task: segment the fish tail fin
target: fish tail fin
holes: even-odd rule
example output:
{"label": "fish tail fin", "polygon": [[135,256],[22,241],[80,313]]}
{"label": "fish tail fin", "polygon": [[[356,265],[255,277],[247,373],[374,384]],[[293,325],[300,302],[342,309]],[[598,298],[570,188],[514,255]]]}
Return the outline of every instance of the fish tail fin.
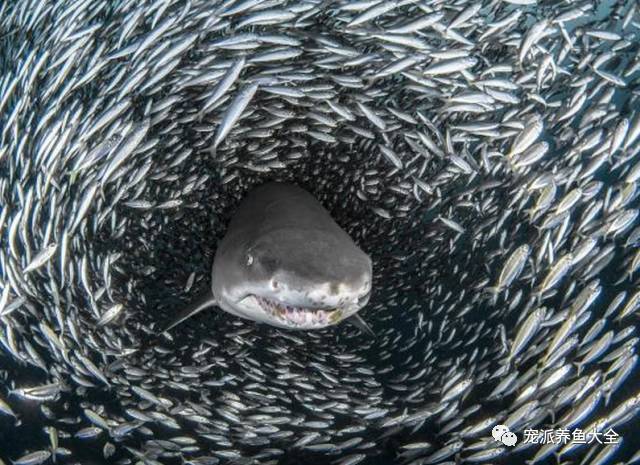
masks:
{"label": "fish tail fin", "polygon": [[539,360],[537,364],[536,365],[536,384],[539,385],[542,374],[544,370],[544,365],[546,361],[546,357],[544,360]]}
{"label": "fish tail fin", "polygon": [[579,239],[583,240],[589,237],[589,235],[584,233],[583,231],[579,230],[575,232],[577,233],[576,234]]}
{"label": "fish tail fin", "polygon": [[[539,235],[542,235],[544,232],[542,225],[534,224],[533,225],[534,227],[537,231]],[[533,217],[531,220],[532,221],[534,221]]]}
{"label": "fish tail fin", "polygon": [[210,288],[208,289],[185,308],[176,315],[169,321],[161,332],[162,333],[169,331],[184,321],[205,309],[216,304],[216,301]]}
{"label": "fish tail fin", "polygon": [[576,367],[577,373],[578,378],[580,376],[582,371],[583,365],[581,362],[574,362],[573,365]]}

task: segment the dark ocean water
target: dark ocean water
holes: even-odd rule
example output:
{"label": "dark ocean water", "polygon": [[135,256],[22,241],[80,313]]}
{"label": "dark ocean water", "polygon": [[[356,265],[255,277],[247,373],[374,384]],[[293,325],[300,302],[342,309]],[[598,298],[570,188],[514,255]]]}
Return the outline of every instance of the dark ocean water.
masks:
{"label": "dark ocean water", "polygon": [[[9,396],[7,400],[17,414],[22,427],[16,428],[14,419],[5,415],[0,415],[0,458],[9,463],[16,459],[26,450],[46,449],[49,445],[49,439],[42,426],[44,424],[40,407],[37,403]],[[59,441],[67,448],[72,451],[72,455],[66,458],[58,457],[58,464],[112,464],[125,457],[123,447],[118,447],[115,455],[107,460],[103,456],[103,447],[109,441],[113,441],[105,432],[96,438],[84,440],[68,437]],[[82,415],[81,401],[95,401],[115,411],[121,408],[109,391],[75,389],[70,392],[64,392],[56,402],[47,403],[54,416],[74,417]],[[45,384],[49,378],[40,370],[18,364],[9,355],[0,352],[0,370],[8,372],[8,377],[21,386]],[[622,444],[615,461],[625,461],[640,449],[640,420],[635,418],[616,430],[622,439]],[[404,438],[396,436],[381,439],[377,436],[366,439],[377,442],[383,453],[362,463],[371,464],[384,464],[397,463],[397,452]],[[606,283],[618,281],[619,276],[616,271],[622,264],[615,260],[599,275],[605,290],[591,310],[594,315],[601,314],[613,295],[607,295]],[[283,464],[325,465],[330,462],[331,456],[294,451],[289,454]],[[636,393],[640,384],[640,370],[636,369],[610,401],[614,405]],[[570,33],[572,28],[588,25],[590,21],[597,22],[609,14],[613,1],[599,3],[598,13],[596,17],[581,21],[567,28]],[[499,465],[519,465],[533,455],[529,449],[520,454],[496,459],[490,462]],[[410,438],[414,442],[422,440],[437,444],[440,439],[435,428],[428,426]],[[482,416],[501,411],[513,397],[490,404],[480,412]],[[122,441],[119,446],[137,447],[137,436],[132,436]],[[67,432],[71,435],[79,428],[75,425],[59,425],[60,434]],[[618,95],[617,105],[628,112],[624,91]],[[615,181],[615,173],[600,172],[599,177],[604,181]],[[601,403],[592,418],[611,409]],[[551,456],[539,464],[548,465],[557,463],[556,457]],[[180,464],[182,460],[169,458],[161,462],[168,464]],[[488,393],[475,390],[473,394],[479,400]],[[518,315],[512,315],[513,321],[504,321],[507,326],[514,325]],[[482,321],[482,311],[474,313],[477,322]],[[635,316],[629,323],[638,326],[638,320]],[[165,432],[167,436],[175,433],[167,428]],[[66,404],[69,408],[63,413],[61,407]],[[631,294],[635,289],[629,284],[628,290]],[[467,403],[474,404],[474,398],[468,398]],[[423,221],[427,223],[433,218],[425,217]],[[453,281],[450,285],[454,290],[457,284]],[[88,424],[84,420],[81,426],[85,428]],[[623,58],[627,60],[634,58],[630,55]],[[563,459],[571,461],[572,455]],[[4,392],[13,387],[8,385]],[[408,327],[413,323],[406,321]],[[416,301],[421,296],[415,295]],[[540,430],[546,425],[539,425]],[[226,315],[222,318],[232,318]]]}
{"label": "dark ocean water", "polygon": [[[92,439],[78,439],[73,437],[74,432],[89,425],[83,416],[83,409],[80,402],[85,401],[104,405],[109,411],[117,411],[121,408],[108,390],[78,388],[75,392],[63,393],[58,401],[45,403],[56,416],[67,418],[76,416],[84,418],[81,424],[59,424],[60,442],[73,453],[69,457],[58,457],[59,464],[113,464],[126,457],[125,447],[138,448],[138,436],[132,436],[116,442],[105,432]],[[14,419],[0,414],[0,457],[8,464],[28,450],[48,449],[49,437],[43,426],[45,422],[38,403],[13,397],[8,398],[10,405],[18,415],[20,427],[16,429]],[[399,449],[409,438],[411,442],[427,441],[437,446],[441,440],[436,425],[427,425],[416,434],[410,436],[397,435],[381,439],[378,435],[364,438],[376,442],[381,453],[362,462],[370,465],[398,463],[397,456]],[[640,448],[640,420],[636,417],[614,430],[620,435],[621,445],[613,460],[606,463],[624,463]],[[40,385],[47,383],[47,379],[40,370],[14,363],[8,356],[0,357],[0,370],[6,370],[19,386]],[[292,449],[280,463],[287,465],[323,465],[329,463],[332,456]],[[606,283],[616,281],[619,277],[615,271],[621,264],[613,261],[600,275],[604,290],[592,308],[593,315],[604,312],[606,306],[602,302],[610,302],[613,296],[606,293]],[[640,385],[640,370],[636,369],[611,399],[611,405],[617,405],[637,392]],[[522,464],[533,456],[538,446],[533,446],[519,453],[495,459],[490,462],[499,465]],[[475,415],[480,419],[500,412],[515,398],[515,394],[501,400],[488,403]],[[474,390],[471,396],[465,399],[465,405],[471,405],[478,401],[487,402],[483,399],[490,391],[489,387],[484,390]],[[591,463],[582,458],[584,447],[564,457],[562,463],[573,463],[573,456],[581,457],[576,463]],[[115,455],[107,459],[103,458],[103,448],[107,442],[114,442],[117,446]],[[601,402],[590,418],[595,418],[611,409]],[[169,437],[178,434],[173,430],[159,426],[159,437]],[[553,455],[538,463],[542,465],[557,465],[557,459]],[[164,458],[161,462],[168,465],[183,463],[177,458]],[[508,327],[516,322],[518,315],[513,314],[503,323]],[[548,424],[528,425],[533,429],[550,429]],[[246,448],[246,453],[258,453],[260,448]],[[476,321],[481,321],[482,311],[477,311]],[[203,448],[203,456],[214,451]],[[637,318],[627,323],[638,326]],[[601,448],[593,448],[593,455],[597,454]],[[629,286],[628,291],[633,292],[635,287]],[[233,318],[223,313],[222,318]],[[554,428],[563,428],[560,423]],[[522,441],[522,432],[517,435]],[[264,327],[264,331],[270,331],[269,327]],[[605,326],[603,333],[610,328]]]}

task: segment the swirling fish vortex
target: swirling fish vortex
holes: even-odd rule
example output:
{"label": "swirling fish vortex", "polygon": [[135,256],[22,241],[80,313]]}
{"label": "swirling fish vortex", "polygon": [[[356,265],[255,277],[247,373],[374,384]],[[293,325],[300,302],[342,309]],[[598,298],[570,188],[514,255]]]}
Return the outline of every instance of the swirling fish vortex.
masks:
{"label": "swirling fish vortex", "polygon": [[[0,459],[33,465],[56,459],[56,463],[330,463],[346,465],[361,463],[542,463],[555,457],[574,463],[638,459],[630,429],[640,405],[636,370],[639,248],[637,182],[640,177],[639,8],[635,2],[499,0],[445,2],[408,0],[46,1],[26,0],[0,4],[0,376],[0,438],[12,446],[0,448]],[[293,182],[312,192],[374,261],[372,301],[361,313],[376,335],[374,339],[345,323],[317,332],[285,331],[252,323],[215,310],[205,311],[164,336],[157,329],[208,285],[215,247],[238,203],[251,188],[270,179]],[[524,441],[531,431],[560,429],[590,431],[600,442]],[[491,428],[503,423],[519,438],[515,447],[494,440]]]}

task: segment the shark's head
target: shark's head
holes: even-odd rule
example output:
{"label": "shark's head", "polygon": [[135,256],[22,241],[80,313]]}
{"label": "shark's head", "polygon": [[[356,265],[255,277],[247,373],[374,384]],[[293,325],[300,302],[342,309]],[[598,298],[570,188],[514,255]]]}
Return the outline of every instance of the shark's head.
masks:
{"label": "shark's head", "polygon": [[213,291],[218,304],[225,310],[238,316],[280,327],[295,329],[318,329],[335,324],[354,314],[367,304],[371,292],[372,278],[372,260],[346,234],[338,236],[315,229],[278,228],[262,234],[254,240],[225,249],[234,254],[216,258],[216,262],[226,264],[214,269]]}

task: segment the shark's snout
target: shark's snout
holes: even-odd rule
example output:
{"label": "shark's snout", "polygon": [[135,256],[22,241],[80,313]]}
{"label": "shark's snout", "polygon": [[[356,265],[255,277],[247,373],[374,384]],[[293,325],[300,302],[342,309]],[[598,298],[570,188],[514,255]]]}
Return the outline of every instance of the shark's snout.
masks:
{"label": "shark's snout", "polygon": [[364,278],[349,282],[335,280],[323,282],[301,282],[293,277],[288,281],[286,276],[272,280],[271,287],[263,292],[263,296],[267,297],[296,306],[312,309],[331,308],[358,304],[367,301],[371,291],[370,278]]}

